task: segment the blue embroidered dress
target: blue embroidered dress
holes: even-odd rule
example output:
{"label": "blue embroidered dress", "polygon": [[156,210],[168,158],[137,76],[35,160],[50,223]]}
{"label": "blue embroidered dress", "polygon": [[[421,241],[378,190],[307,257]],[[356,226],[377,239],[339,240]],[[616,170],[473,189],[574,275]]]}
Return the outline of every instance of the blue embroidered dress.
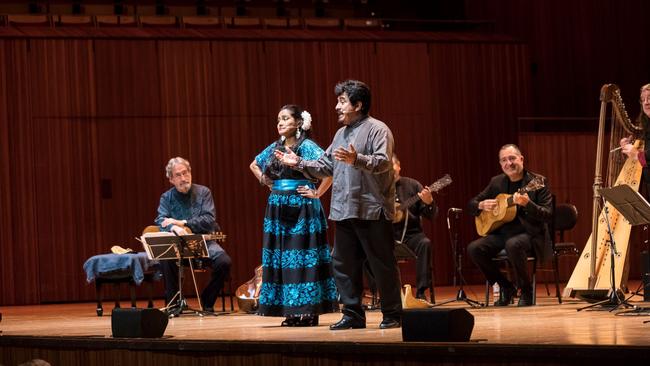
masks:
{"label": "blue embroidered dress", "polygon": [[[271,193],[268,198],[263,227],[263,242],[262,257],[263,279],[259,299],[258,315],[283,316],[315,315],[338,311],[336,286],[332,275],[330,249],[326,235],[327,223],[320,200],[304,197],[297,193],[296,187],[306,185],[314,189],[314,184],[305,178],[302,174],[290,168],[281,166],[273,156],[273,150],[284,148],[280,143],[275,142],[262,151],[255,159],[262,172],[274,181]],[[307,160],[316,160],[323,154],[323,150],[315,143],[305,138],[294,150],[296,154]]]}

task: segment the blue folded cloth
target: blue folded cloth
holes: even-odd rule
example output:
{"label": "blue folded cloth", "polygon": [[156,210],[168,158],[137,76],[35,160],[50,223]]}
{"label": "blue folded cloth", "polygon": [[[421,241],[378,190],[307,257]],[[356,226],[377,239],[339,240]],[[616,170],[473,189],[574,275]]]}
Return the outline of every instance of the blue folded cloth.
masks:
{"label": "blue folded cloth", "polygon": [[[134,254],[103,254],[94,256],[90,258],[84,263],[83,268],[86,273],[88,284],[98,278],[118,278],[131,277],[138,286],[144,279],[144,273],[150,270],[157,269],[158,262],[149,260],[145,252],[139,252]],[[157,270],[153,277],[159,280],[160,274]]]}

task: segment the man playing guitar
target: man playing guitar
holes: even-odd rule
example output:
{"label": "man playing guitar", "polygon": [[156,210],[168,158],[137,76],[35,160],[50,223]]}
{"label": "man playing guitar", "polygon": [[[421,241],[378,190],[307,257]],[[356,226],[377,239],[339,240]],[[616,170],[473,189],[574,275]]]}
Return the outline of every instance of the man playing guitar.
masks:
{"label": "man playing guitar", "polygon": [[[417,256],[416,267],[416,286],[417,290],[416,295],[417,298],[426,300],[425,291],[432,287],[432,274],[431,241],[424,233],[421,226],[420,218],[425,217],[431,221],[439,211],[428,187],[424,187],[415,179],[400,176],[401,164],[395,153],[392,159],[396,185],[396,193],[398,204],[406,201],[415,196],[419,196],[420,200],[406,209],[404,213],[408,213],[408,221],[404,218],[398,222],[393,223],[394,238],[399,241],[403,239],[403,243],[409,247]],[[406,230],[404,233],[404,226],[406,222]],[[432,298],[434,294],[429,294]]]}
{"label": "man playing guitar", "polygon": [[512,195],[511,200],[516,210],[513,219],[469,244],[467,252],[471,259],[480,269],[491,285],[498,283],[501,290],[500,298],[495,302],[495,306],[508,306],[518,290],[499,270],[496,263],[491,259],[504,249],[517,277],[517,286],[522,292],[517,306],[533,306],[533,290],[527,268],[527,255],[535,255],[539,263],[552,256],[549,230],[547,225],[552,215],[552,196],[546,184],[540,184],[538,189],[523,193],[532,180],[546,180],[539,175],[524,169],[524,156],[515,144],[506,144],[499,151],[499,162],[503,173],[493,177],[487,187],[469,202],[468,211],[475,216],[479,216],[483,212],[494,212],[499,210],[499,202],[496,198],[501,194]]}

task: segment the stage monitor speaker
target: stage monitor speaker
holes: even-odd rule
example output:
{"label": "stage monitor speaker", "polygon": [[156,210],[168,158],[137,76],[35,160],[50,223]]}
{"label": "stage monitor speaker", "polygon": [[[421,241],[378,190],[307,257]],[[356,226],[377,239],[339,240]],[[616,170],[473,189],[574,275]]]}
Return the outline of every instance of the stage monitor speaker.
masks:
{"label": "stage monitor speaker", "polygon": [[474,325],[474,317],[466,310],[462,308],[430,308],[428,309],[407,309],[403,311],[402,322],[402,335],[403,341],[436,342],[465,342],[469,341]]}
{"label": "stage monitor speaker", "polygon": [[643,285],[643,289],[644,301],[649,302],[650,300],[650,255],[648,251],[642,251],[640,257],[641,263],[640,267],[641,271],[641,277]]}
{"label": "stage monitor speaker", "polygon": [[111,319],[112,333],[115,338],[119,337],[128,338],[155,338],[162,337],[168,323],[168,316],[163,312],[157,309],[152,309],[148,308],[144,309],[136,308],[115,308],[112,312]]}

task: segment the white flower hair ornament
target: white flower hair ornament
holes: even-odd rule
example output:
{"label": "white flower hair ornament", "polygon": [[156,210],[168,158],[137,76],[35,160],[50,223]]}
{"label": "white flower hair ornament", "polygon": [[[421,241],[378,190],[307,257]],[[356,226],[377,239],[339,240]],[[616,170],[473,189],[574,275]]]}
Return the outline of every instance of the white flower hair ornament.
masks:
{"label": "white flower hair ornament", "polygon": [[310,130],[311,128],[311,126],[312,118],[310,113],[306,111],[304,111],[301,113],[301,117],[303,121],[302,127],[301,125],[302,130]]}

